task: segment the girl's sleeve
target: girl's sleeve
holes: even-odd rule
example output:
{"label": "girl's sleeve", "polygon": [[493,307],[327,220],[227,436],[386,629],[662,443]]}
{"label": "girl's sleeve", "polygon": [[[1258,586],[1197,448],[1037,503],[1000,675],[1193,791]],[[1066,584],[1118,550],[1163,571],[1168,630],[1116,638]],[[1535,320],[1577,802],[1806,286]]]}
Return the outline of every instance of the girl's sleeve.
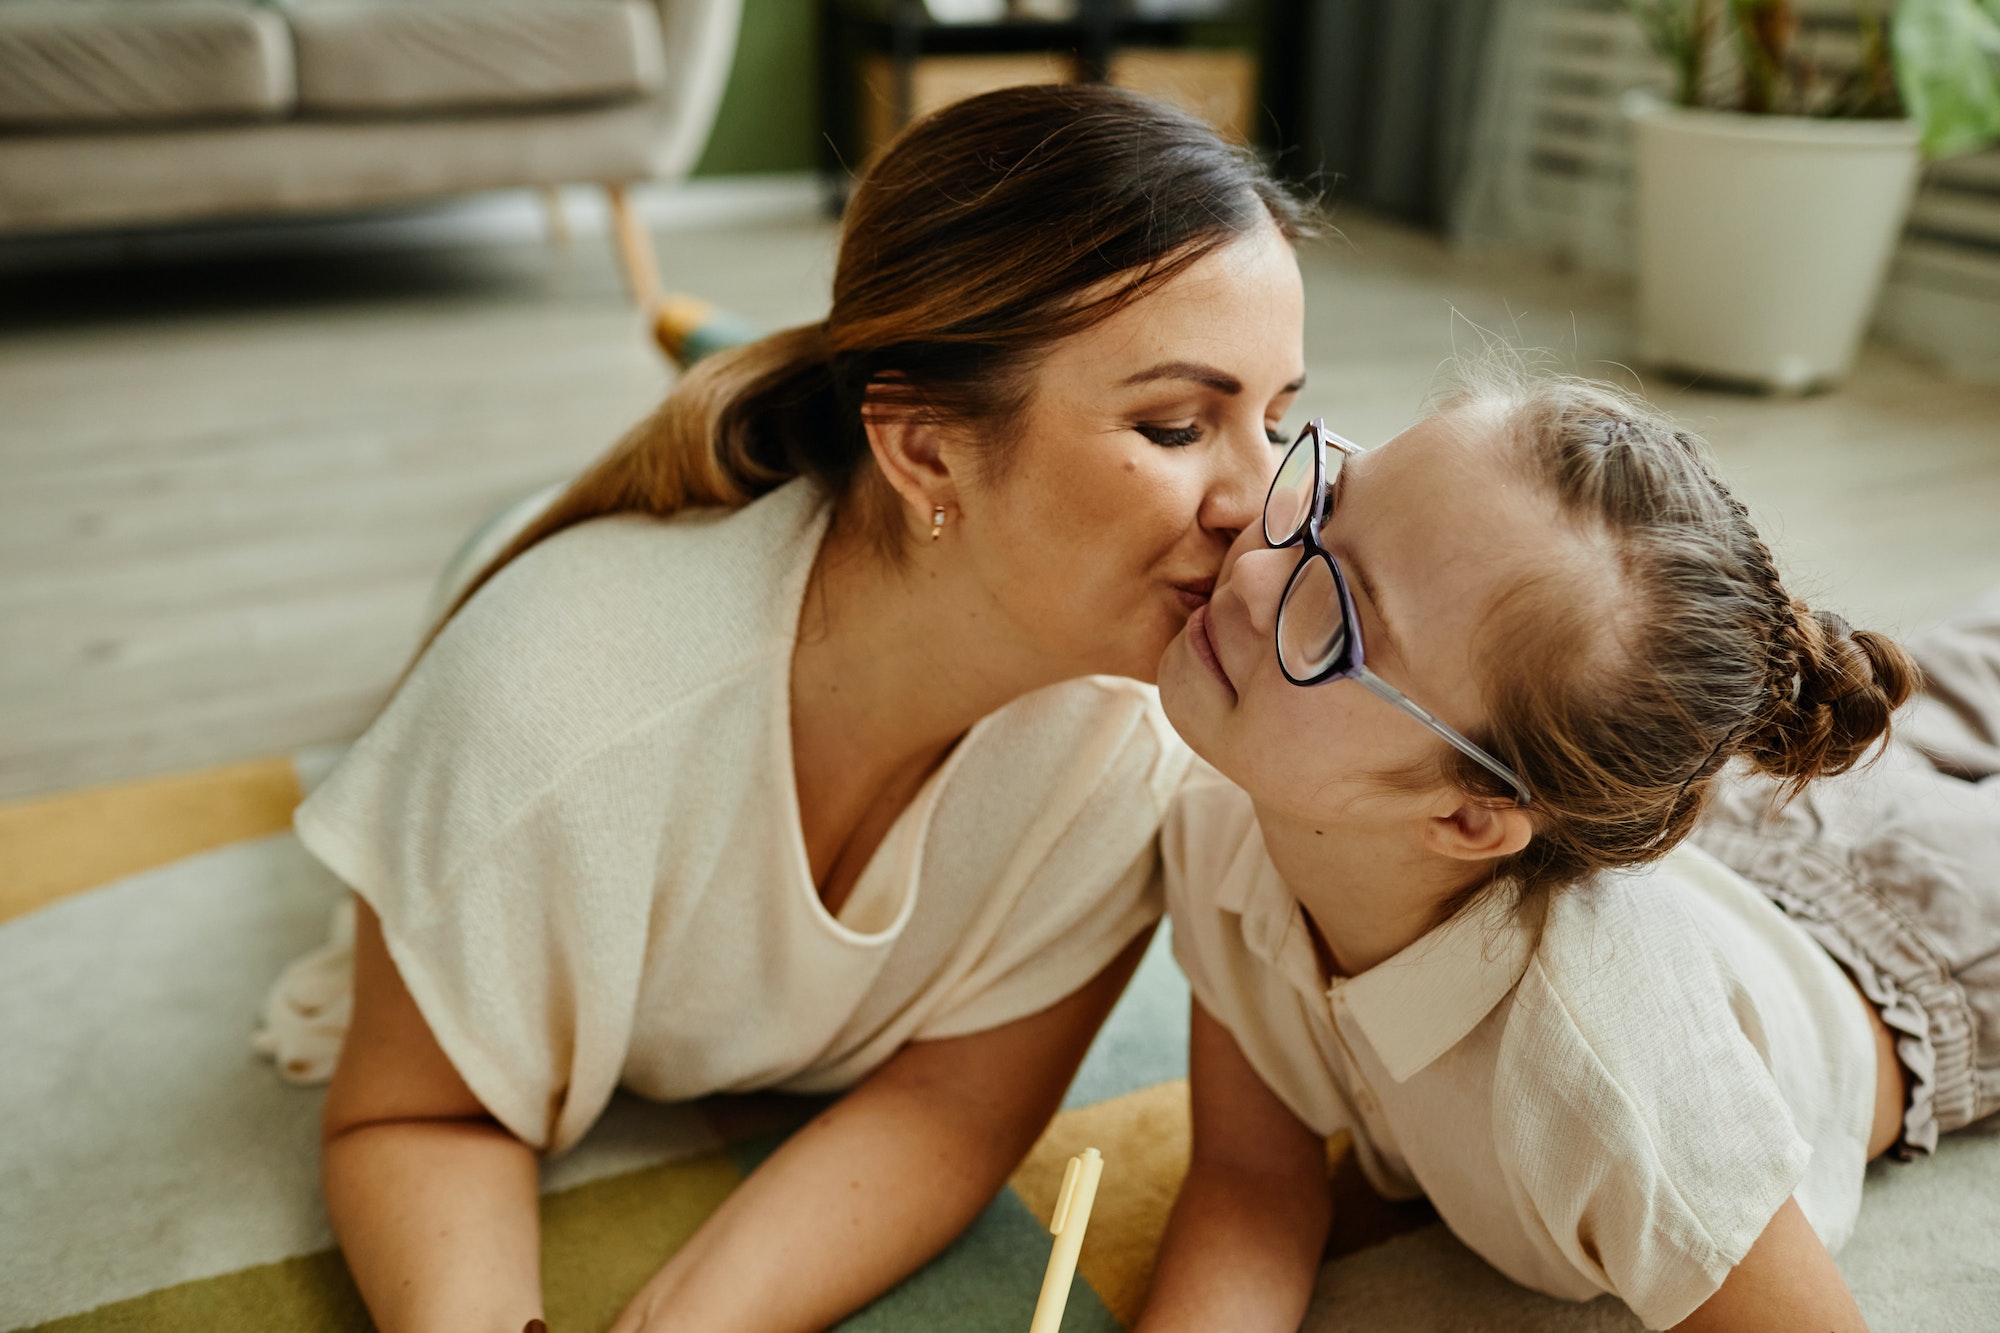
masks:
{"label": "girl's sleeve", "polygon": [[[1629,965],[1558,985],[1535,959],[1519,986],[1493,1090],[1498,1147],[1515,1207],[1531,1224],[1541,1226],[1579,1274],[1626,1303],[1649,1329],[1672,1328],[1713,1295],[1803,1179],[1811,1152],[1765,1062],[1731,1010],[1726,977],[1706,985],[1700,973],[1717,971],[1714,961],[1670,939],[1637,976]],[[1577,986],[1620,988],[1620,1003],[1593,1005]],[[1647,977],[1677,977],[1688,984],[1645,987]]]}

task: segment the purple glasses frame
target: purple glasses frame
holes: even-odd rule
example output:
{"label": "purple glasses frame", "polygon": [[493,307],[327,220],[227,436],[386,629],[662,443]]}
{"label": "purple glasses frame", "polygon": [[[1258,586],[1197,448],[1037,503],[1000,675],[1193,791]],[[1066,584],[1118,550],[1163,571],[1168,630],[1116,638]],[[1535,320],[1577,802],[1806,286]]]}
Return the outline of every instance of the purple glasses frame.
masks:
{"label": "purple glasses frame", "polygon": [[[1326,430],[1322,419],[1309,421],[1282,460],[1267,496],[1262,519],[1264,539],[1274,550],[1302,544],[1301,558],[1286,582],[1274,628],[1274,647],[1285,679],[1302,688],[1350,678],[1421,723],[1466,756],[1512,787],[1517,805],[1526,807],[1532,798],[1525,784],[1508,766],[1390,685],[1367,667],[1359,620],[1343,569],[1323,541],[1323,527],[1331,508],[1327,450],[1331,448],[1347,458],[1365,452],[1361,447]],[[1303,677],[1294,674],[1284,652],[1284,625],[1301,581],[1315,560],[1324,562],[1336,591],[1344,643],[1327,665]],[[1312,447],[1311,502],[1289,532],[1274,532],[1272,509],[1287,466],[1300,448]]]}

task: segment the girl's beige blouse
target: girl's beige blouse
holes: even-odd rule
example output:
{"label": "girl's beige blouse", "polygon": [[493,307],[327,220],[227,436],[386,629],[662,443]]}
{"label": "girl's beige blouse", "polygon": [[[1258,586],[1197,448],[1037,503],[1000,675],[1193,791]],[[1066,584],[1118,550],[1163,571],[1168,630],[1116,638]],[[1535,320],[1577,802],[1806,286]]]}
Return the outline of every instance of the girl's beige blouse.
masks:
{"label": "girl's beige blouse", "polygon": [[1113,678],[1082,678],[1023,697],[976,724],[899,819],[837,918],[825,911],[806,866],[790,757],[789,670],[804,590],[828,517],[822,492],[799,480],[739,510],[593,520],[543,542],[505,568],[452,620],[377,722],[296,816],[302,842],[377,911],[398,970],[444,1051],[488,1110],[523,1141],[557,1153],[576,1143],[620,1085],[662,1101],[759,1088],[821,1093],[852,1086],[908,1042],[979,1032],[1045,1009],[1078,988],[1160,915],[1156,830],[1189,761],[1147,686]]}
{"label": "girl's beige blouse", "polygon": [[1388,1197],[1428,1196],[1457,1238],[1518,1283],[1569,1300],[1615,1294],[1650,1328],[1673,1327],[1711,1296],[1790,1196],[1831,1250],[1844,1244],[1858,1214],[1874,1096],[1875,1052],[1864,1003],[1834,961],[1752,885],[1691,845],[1633,873],[1606,874],[1520,909],[1492,894],[1382,963],[1353,978],[1323,978],[1304,914],[1270,860],[1247,797],[1201,765],[1166,821],[1161,837],[1174,949],[1201,1005],[1226,1028],[1269,1089],[1317,1133],[1350,1130],[1363,1172]]}

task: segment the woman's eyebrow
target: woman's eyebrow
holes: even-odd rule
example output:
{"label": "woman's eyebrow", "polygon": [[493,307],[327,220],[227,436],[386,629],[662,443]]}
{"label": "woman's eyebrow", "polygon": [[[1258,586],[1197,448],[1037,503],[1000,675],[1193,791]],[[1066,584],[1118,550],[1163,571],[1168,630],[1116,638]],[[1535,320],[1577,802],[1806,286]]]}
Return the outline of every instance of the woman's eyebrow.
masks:
{"label": "woman's eyebrow", "polygon": [[1188,360],[1170,360],[1155,365],[1125,378],[1121,384],[1130,385],[1165,379],[1182,379],[1202,384],[1227,395],[1239,394],[1243,387],[1240,380],[1216,367]]}
{"label": "woman's eyebrow", "polygon": [[[1239,379],[1214,366],[1187,360],[1172,360],[1157,364],[1125,378],[1120,384],[1131,385],[1166,379],[1181,379],[1201,384],[1224,394],[1233,396],[1241,393],[1244,387]],[[1295,393],[1304,387],[1305,377],[1302,375],[1281,389],[1281,395]]]}

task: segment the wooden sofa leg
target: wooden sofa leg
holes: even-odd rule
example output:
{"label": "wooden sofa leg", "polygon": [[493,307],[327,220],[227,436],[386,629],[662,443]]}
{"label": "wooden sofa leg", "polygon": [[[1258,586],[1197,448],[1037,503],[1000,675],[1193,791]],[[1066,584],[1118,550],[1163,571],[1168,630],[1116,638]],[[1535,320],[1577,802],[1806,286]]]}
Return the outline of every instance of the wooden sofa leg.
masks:
{"label": "wooden sofa leg", "polygon": [[604,186],[610,203],[614,233],[626,281],[634,299],[642,309],[651,310],[661,294],[658,266],[651,236],[631,205],[626,186],[622,183],[609,183]]}
{"label": "wooden sofa leg", "polygon": [[539,189],[547,227],[548,238],[556,249],[567,251],[572,239],[560,188],[552,185],[542,185]]}

